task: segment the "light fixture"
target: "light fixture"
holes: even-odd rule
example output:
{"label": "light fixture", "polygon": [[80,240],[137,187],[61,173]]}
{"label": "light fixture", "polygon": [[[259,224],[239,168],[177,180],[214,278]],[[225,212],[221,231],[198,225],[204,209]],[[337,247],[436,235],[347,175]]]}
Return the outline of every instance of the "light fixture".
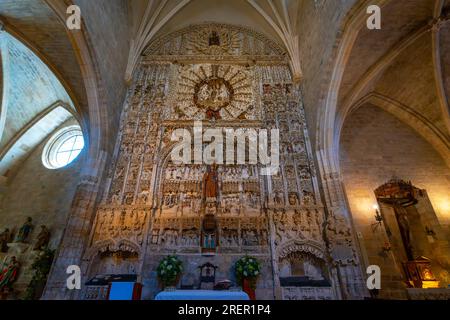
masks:
{"label": "light fixture", "polygon": [[383,218],[380,212],[378,204],[374,204],[372,207],[375,211],[375,218],[376,222],[372,224],[372,230],[374,233],[379,226],[380,228],[383,221]]}
{"label": "light fixture", "polygon": [[380,213],[380,210],[375,210],[375,220],[380,223],[383,221],[383,217]]}

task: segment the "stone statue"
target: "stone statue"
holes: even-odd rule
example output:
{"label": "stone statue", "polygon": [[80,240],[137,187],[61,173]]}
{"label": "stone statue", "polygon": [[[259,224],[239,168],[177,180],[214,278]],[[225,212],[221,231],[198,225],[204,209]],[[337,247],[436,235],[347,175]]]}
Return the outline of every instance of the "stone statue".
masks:
{"label": "stone statue", "polygon": [[41,225],[41,230],[37,238],[37,241],[33,249],[35,250],[35,251],[44,249],[47,247],[50,240],[50,232],[46,226],[45,225]]}
{"label": "stone statue", "polygon": [[3,265],[0,275],[0,292],[4,291],[5,289],[10,288],[17,278],[18,273],[20,266],[20,265],[15,256],[12,256],[8,265],[4,266]]}
{"label": "stone statue", "polygon": [[215,235],[213,234],[205,234],[204,238],[204,242],[203,247],[206,249],[215,249],[216,245],[215,244]]}
{"label": "stone statue", "polygon": [[22,227],[20,228],[15,240],[15,242],[24,243],[27,239],[30,233],[33,228],[32,222],[32,218],[30,217],[28,217],[26,221]]}
{"label": "stone statue", "polygon": [[297,204],[297,200],[298,200],[297,194],[293,193],[290,193],[289,196],[289,203],[292,207],[293,206]]}
{"label": "stone statue", "polygon": [[8,246],[6,245],[10,242],[11,236],[10,230],[7,227],[0,235],[0,252],[5,253],[8,251]]}
{"label": "stone statue", "polygon": [[203,195],[205,198],[217,198],[218,194],[218,178],[217,167],[214,163],[212,166],[208,166],[207,168],[207,172],[205,174],[203,178]]}

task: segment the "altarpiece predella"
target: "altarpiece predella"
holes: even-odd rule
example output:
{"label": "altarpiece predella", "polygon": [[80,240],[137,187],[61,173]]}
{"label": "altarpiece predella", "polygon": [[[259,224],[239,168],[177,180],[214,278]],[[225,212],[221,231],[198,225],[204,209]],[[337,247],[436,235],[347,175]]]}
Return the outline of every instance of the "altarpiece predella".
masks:
{"label": "altarpiece predella", "polygon": [[[228,25],[204,24],[189,27],[158,39],[147,48],[136,71],[125,102],[116,149],[103,199],[97,210],[89,247],[84,258],[85,269],[91,278],[101,274],[136,274],[143,284],[143,299],[152,299],[160,289],[156,273],[157,264],[167,255],[176,254],[183,262],[185,268],[179,285],[195,288],[198,284],[199,266],[209,262],[217,267],[217,280],[234,280],[233,266],[236,260],[248,254],[257,258],[262,264],[262,271],[257,283],[256,295],[260,299],[338,299],[345,292],[352,297],[362,296],[360,273],[354,240],[347,220],[342,216],[326,213],[319,194],[317,178],[309,141],[300,88],[292,79],[286,52],[276,43],[249,29]],[[176,142],[171,138],[175,129],[193,130],[194,123],[200,121],[203,128],[262,129],[279,129],[280,169],[276,175],[261,175],[260,164],[176,164],[170,156]],[[86,299],[99,299],[101,294],[93,289],[85,291]]]}

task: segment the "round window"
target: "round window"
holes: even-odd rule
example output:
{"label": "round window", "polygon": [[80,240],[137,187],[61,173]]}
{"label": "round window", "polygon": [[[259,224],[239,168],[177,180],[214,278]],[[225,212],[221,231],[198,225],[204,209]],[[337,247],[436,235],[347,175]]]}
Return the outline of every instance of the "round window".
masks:
{"label": "round window", "polygon": [[49,140],[44,149],[42,158],[44,166],[50,169],[58,169],[66,166],[76,159],[84,147],[84,139],[80,126],[70,126],[59,131]]}

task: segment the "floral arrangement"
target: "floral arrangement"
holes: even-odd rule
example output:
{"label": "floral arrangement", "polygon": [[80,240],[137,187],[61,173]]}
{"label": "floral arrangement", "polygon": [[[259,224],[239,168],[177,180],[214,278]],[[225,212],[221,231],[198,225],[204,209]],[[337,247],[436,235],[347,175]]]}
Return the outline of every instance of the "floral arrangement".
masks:
{"label": "floral arrangement", "polygon": [[260,275],[261,267],[260,262],[256,258],[249,256],[245,256],[238,260],[235,265],[235,272],[237,280],[241,283],[245,280],[248,280],[254,287],[256,284],[256,278]]}
{"label": "floral arrangement", "polygon": [[157,274],[159,279],[165,288],[167,287],[176,285],[177,280],[181,273],[182,273],[183,269],[182,263],[177,256],[168,256],[161,261],[157,269]]}

